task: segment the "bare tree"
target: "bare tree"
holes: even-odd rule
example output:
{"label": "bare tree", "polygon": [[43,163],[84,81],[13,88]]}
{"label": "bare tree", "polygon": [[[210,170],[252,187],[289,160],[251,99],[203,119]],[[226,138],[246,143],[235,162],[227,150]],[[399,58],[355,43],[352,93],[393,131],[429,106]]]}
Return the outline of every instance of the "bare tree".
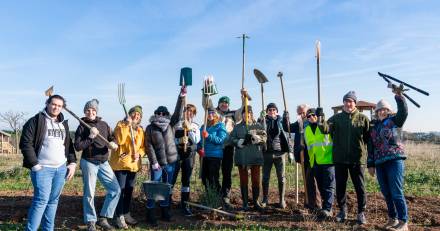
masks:
{"label": "bare tree", "polygon": [[8,111],[9,112],[0,113],[0,121],[9,125],[10,128],[14,131],[15,135],[16,153],[18,153],[19,148],[19,141],[21,134],[21,130],[23,125],[25,121],[25,117],[26,113],[22,112]]}

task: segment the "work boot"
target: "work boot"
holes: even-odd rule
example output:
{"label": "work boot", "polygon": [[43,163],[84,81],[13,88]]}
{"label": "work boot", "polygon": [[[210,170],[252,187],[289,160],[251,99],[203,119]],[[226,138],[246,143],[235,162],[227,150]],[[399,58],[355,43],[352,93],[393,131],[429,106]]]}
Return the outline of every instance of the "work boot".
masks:
{"label": "work boot", "polygon": [[161,219],[165,221],[170,222],[171,220],[170,206],[163,206],[165,207],[161,207]]}
{"label": "work boot", "polygon": [[255,211],[256,210],[261,211],[262,209],[262,208],[259,201],[259,194],[260,188],[258,187],[252,187],[252,197]]}
{"label": "work boot", "polygon": [[343,208],[343,210],[342,208],[336,216],[336,221],[339,222],[345,222],[346,218],[347,220],[347,215],[346,208]]}
{"label": "work boot", "polygon": [[249,210],[248,203],[248,186],[241,186],[240,189],[241,187],[242,201],[242,209],[243,211],[247,211]]}
{"label": "work boot", "polygon": [[182,211],[185,217],[186,216],[191,216],[193,215],[189,205],[185,203],[188,201],[189,201],[190,193],[188,192],[181,192],[181,205]]}
{"label": "work boot", "polygon": [[390,228],[389,230],[396,231],[406,231],[410,230],[408,228],[408,223],[403,221],[399,220],[397,225]]}
{"label": "work boot", "polygon": [[357,214],[357,220],[358,224],[362,225],[367,223],[366,216],[365,218],[365,213],[363,212],[361,212]]}
{"label": "work boot", "polygon": [[332,216],[332,212],[328,210],[324,209],[320,210],[318,213],[318,217],[321,219],[330,219]]}
{"label": "work boot", "polygon": [[267,184],[263,184],[263,199],[261,205],[264,209],[268,204],[268,191],[269,185]]}
{"label": "work boot", "polygon": [[393,227],[398,225],[399,222],[398,219],[394,218],[388,218],[388,221],[383,227],[384,230],[387,230]]}
{"label": "work boot", "polygon": [[98,223],[95,223],[103,229],[107,231],[114,230],[115,228],[111,225],[109,223],[107,218],[105,217],[100,217],[97,222]]}
{"label": "work boot", "polygon": [[154,227],[158,225],[157,220],[155,215],[155,211],[154,208],[147,208],[147,212],[146,217],[147,223],[148,223],[153,226],[154,226]]}
{"label": "work boot", "polygon": [[223,201],[222,205],[224,210],[232,210],[233,208],[233,207],[230,201],[230,191],[228,190],[224,190],[226,191],[222,193],[223,195],[222,201]]}
{"label": "work boot", "polygon": [[95,222],[93,221],[91,221],[87,223],[87,231],[96,231],[96,229]]}
{"label": "work boot", "polygon": [[128,214],[124,214],[124,216],[126,223],[131,225],[135,225],[139,222],[137,220],[132,217],[130,213],[126,213]]}
{"label": "work boot", "polygon": [[115,219],[116,226],[120,229],[128,229],[128,225],[126,224],[125,219],[123,215],[119,216],[118,215]]}
{"label": "work boot", "polygon": [[287,207],[285,200],[285,184],[283,183],[279,183],[278,185],[279,195],[280,199],[279,197],[279,202],[278,207],[283,209]]}

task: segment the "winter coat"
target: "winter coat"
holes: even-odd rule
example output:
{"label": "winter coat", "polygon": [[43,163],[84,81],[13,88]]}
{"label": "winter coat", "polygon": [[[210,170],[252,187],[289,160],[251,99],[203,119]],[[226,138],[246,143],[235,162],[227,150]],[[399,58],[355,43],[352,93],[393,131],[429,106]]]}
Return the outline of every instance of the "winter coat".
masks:
{"label": "winter coat", "polygon": [[[304,151],[304,163],[307,164],[309,163],[309,159],[307,147],[303,139],[305,127],[307,127],[308,123],[309,123],[307,119],[306,118],[303,122],[297,121],[293,123],[290,124],[290,132],[295,134],[294,135],[294,144],[293,148],[294,156],[296,162],[299,163],[301,159],[300,156],[301,151]],[[287,126],[287,122],[286,118],[283,118],[283,126],[285,131],[288,131]]]}
{"label": "winter coat", "polygon": [[[168,164],[173,163],[177,160],[177,148],[175,142],[175,137],[174,126],[179,122],[180,114],[180,110],[181,104],[177,103],[173,114],[170,118],[162,117],[156,117],[154,114],[150,119],[150,123],[147,127],[145,133],[145,145],[148,157],[151,165],[158,163],[159,165],[164,166]],[[159,127],[158,122],[161,122],[163,127]],[[168,125],[162,122],[168,121],[169,120]],[[182,100],[180,96],[178,100]]]}
{"label": "winter coat", "polygon": [[342,112],[332,116],[328,121],[329,130],[333,141],[333,164],[364,164],[367,153],[367,145],[369,138],[369,119],[356,108],[352,113]]}
{"label": "winter coat", "polygon": [[403,144],[400,136],[401,131],[400,130],[405,122],[408,115],[408,110],[406,102],[404,98],[396,95],[395,98],[397,105],[398,110],[396,115],[389,115],[388,117],[381,121],[378,120],[373,122],[370,131],[371,138],[369,144],[368,150],[367,167],[373,167],[385,163],[386,161],[400,159],[406,159]]}
{"label": "winter coat", "polygon": [[[223,145],[228,136],[225,126],[222,122],[217,122],[217,123],[211,126],[207,127],[206,131],[207,131],[209,135],[205,140],[204,149],[205,157],[208,157],[223,158]],[[199,142],[198,148],[200,149],[202,145],[202,142]],[[204,128],[204,124],[200,129],[201,134]]]}
{"label": "winter coat", "polygon": [[[130,132],[130,125],[125,121],[119,121],[116,126],[114,132],[115,140],[118,145],[118,149],[112,152],[112,154],[110,157],[110,164],[113,170],[117,171],[122,170],[126,170],[132,172],[138,172],[141,168],[141,158],[136,162],[133,158],[133,147]],[[135,144],[135,153],[139,154],[142,158],[145,154],[144,137],[144,132],[141,126],[137,126],[135,130],[133,127],[134,138]]]}
{"label": "winter coat", "polygon": [[197,148],[197,144],[201,141],[200,130],[200,126],[196,123],[191,121],[190,125],[190,129],[186,131],[186,134],[188,138],[187,148],[188,149],[184,150],[184,146],[183,139],[185,132],[182,125],[184,121],[183,112],[184,114],[183,107],[183,97],[178,97],[176,105],[175,112],[178,112],[178,122],[174,125],[175,135],[175,141],[177,148],[178,156],[180,160],[190,157],[194,156]]}
{"label": "winter coat", "polygon": [[[103,163],[108,160],[109,155],[109,151],[107,146],[105,142],[101,138],[97,137],[93,139],[89,138],[90,133],[90,129],[81,124],[80,124],[77,129],[75,133],[75,139],[74,146],[77,151],[82,151],[82,158],[89,161],[97,161]],[[86,117],[81,119],[90,126],[98,129],[100,135],[110,142],[115,140],[112,131],[108,124],[99,117],[97,116],[95,120],[91,120]]]}
{"label": "winter coat", "polygon": [[[19,146],[21,151],[23,155],[23,166],[30,169],[34,166],[38,164],[38,156],[42,146],[45,137],[46,125],[46,117],[42,111],[30,119],[24,124]],[[67,159],[67,164],[76,163],[77,159],[75,153],[73,144],[70,136],[68,122],[64,117],[61,112],[58,116],[58,121],[62,121],[62,123],[66,132],[66,136],[64,141],[65,151],[65,155]]]}
{"label": "winter coat", "polygon": [[[262,165],[264,161],[263,158],[263,148],[267,138],[266,132],[263,126],[257,122],[249,123],[247,129],[245,122],[243,121],[236,125],[233,130],[231,134],[231,139],[235,146],[236,147],[234,157],[234,161],[235,165],[243,166]],[[258,136],[260,143],[254,144],[250,143],[246,144],[243,148],[239,148],[237,145],[240,139],[246,139],[246,134],[252,134]]]}
{"label": "winter coat", "polygon": [[[273,119],[268,116],[266,116],[266,127],[267,139],[266,144],[265,153],[276,153],[283,154],[294,151],[289,140],[289,137],[282,124],[282,121],[281,116],[277,115],[276,119]],[[279,142],[280,148],[281,146],[281,151],[274,151],[273,149],[275,140],[272,139],[271,134],[273,133],[278,133],[279,137]],[[275,129],[276,131],[273,130]]]}

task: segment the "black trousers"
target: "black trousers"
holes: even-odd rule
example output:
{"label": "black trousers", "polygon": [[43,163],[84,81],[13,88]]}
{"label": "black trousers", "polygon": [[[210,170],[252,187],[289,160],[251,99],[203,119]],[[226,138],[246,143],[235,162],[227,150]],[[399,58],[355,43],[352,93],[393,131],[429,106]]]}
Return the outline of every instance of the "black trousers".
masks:
{"label": "black trousers", "polygon": [[176,182],[178,177],[179,171],[182,170],[181,179],[181,192],[190,192],[190,180],[192,173],[194,165],[194,155],[190,155],[189,157],[182,159],[181,159],[176,163],[175,170],[172,182],[172,185],[175,185]]}
{"label": "black trousers", "polygon": [[336,196],[339,209],[346,209],[346,200],[347,196],[346,189],[348,178],[349,173],[354,186],[356,193],[357,197],[358,209],[358,213],[365,211],[366,207],[366,195],[364,183],[364,179],[363,166],[359,164],[335,164],[336,191]]}
{"label": "black trousers", "polygon": [[226,146],[223,150],[223,158],[221,166],[222,172],[222,188],[221,192],[223,197],[229,197],[229,194],[231,190],[232,181],[231,176],[233,167],[233,163],[234,147],[232,146]]}
{"label": "black trousers", "polygon": [[202,174],[202,182],[205,187],[206,191],[209,187],[215,188],[213,189],[220,193],[220,184],[219,180],[220,174],[220,170],[222,159],[218,158],[208,157],[204,157],[203,159]]}
{"label": "black trousers", "polygon": [[132,172],[124,170],[120,170],[122,171],[114,171],[116,177],[118,181],[119,185],[121,189],[121,193],[116,209],[115,213],[115,217],[125,214],[129,213],[130,206],[132,198],[132,195],[135,184],[136,172]]}

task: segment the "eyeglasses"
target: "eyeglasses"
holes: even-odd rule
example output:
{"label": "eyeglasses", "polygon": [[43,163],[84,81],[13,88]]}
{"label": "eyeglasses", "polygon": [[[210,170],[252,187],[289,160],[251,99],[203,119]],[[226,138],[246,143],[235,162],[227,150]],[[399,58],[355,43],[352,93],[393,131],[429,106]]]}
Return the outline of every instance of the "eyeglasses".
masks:
{"label": "eyeglasses", "polygon": [[309,118],[313,116],[317,116],[314,114],[310,114],[306,116],[308,117],[306,118]]}

